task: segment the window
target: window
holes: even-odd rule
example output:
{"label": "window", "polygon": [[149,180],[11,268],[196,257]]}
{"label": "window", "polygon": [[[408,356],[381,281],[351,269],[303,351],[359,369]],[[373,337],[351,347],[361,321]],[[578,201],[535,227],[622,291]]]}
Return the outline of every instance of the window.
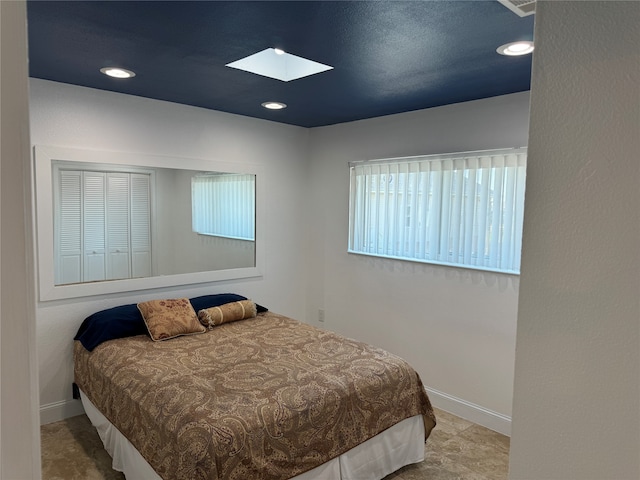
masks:
{"label": "window", "polygon": [[55,165],[54,211],[57,218],[54,234],[56,285],[142,277],[149,276],[151,272],[151,223],[150,190],[151,182],[149,173],[134,173],[122,171],[82,170]]}
{"label": "window", "polygon": [[350,164],[349,252],[377,256],[519,274],[523,216],[526,167],[526,148],[415,157],[354,163]]}
{"label": "window", "polygon": [[247,174],[209,173],[192,176],[192,225],[193,231],[199,234],[255,241],[255,175]]}

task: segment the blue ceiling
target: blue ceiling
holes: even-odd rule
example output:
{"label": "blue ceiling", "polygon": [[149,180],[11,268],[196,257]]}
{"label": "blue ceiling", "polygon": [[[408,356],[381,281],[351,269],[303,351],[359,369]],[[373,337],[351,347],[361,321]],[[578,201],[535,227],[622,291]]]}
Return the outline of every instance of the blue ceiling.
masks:
{"label": "blue ceiling", "polygon": [[[515,40],[533,40],[533,16],[521,18],[494,0],[434,0],[418,1],[28,1],[29,59],[31,77],[146,97],[306,127],[322,126],[529,90],[532,56],[507,57],[496,54],[496,47]],[[333,66],[333,70],[286,83],[228,67],[224,65],[270,47],[280,48],[289,53]],[[113,79],[98,72],[103,66],[119,66],[137,72],[133,79]],[[264,101],[278,101],[289,105],[285,110],[269,111],[260,106]]]}

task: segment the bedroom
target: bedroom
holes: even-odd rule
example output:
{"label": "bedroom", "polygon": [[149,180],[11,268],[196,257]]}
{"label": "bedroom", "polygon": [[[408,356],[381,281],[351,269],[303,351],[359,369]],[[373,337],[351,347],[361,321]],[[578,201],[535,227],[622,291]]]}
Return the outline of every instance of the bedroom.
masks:
{"label": "bedroom", "polygon": [[[182,157],[201,157],[202,148],[213,149],[224,156],[248,155],[264,157],[264,152],[273,153],[264,161],[278,169],[272,180],[274,184],[272,215],[285,215],[303,224],[307,205],[296,203],[295,199],[306,198],[304,186],[298,180],[311,176],[319,178],[308,203],[321,206],[316,218],[324,219],[335,210],[332,199],[316,200],[322,186],[329,182],[342,181],[340,168],[315,161],[345,155],[367,155],[368,151],[354,151],[357,145],[367,145],[378,156],[390,155],[381,146],[380,131],[388,131],[404,139],[409,148],[420,148],[421,139],[413,136],[407,126],[418,118],[424,121],[440,119],[430,116],[470,107],[458,105],[433,112],[418,112],[401,119],[380,119],[370,122],[371,129],[364,133],[344,127],[329,127],[307,134],[294,128],[269,124],[256,132],[255,143],[242,146],[248,150],[238,151],[237,145],[215,143],[215,138],[194,138],[194,130],[186,123],[183,130],[172,121],[159,125],[156,131],[171,132],[167,138],[136,126],[137,139],[127,133],[131,132],[126,121],[104,118],[105,124],[97,128],[81,119],[74,126],[85,134],[86,147],[106,148],[110,145],[103,135],[105,130],[122,139],[123,150],[170,152]],[[338,324],[338,313],[351,312],[355,307],[339,294],[340,283],[326,281],[347,274],[350,282],[363,283],[358,304],[360,308],[380,309],[377,292],[389,290],[384,278],[394,279],[393,301],[405,305],[424,295],[412,280],[414,272],[397,269],[391,264],[391,274],[374,277],[378,284],[365,285],[372,277],[362,278],[361,270],[374,271],[377,265],[350,265],[348,271],[340,259],[343,252],[343,226],[334,230],[327,228],[322,244],[315,248],[326,256],[325,262],[320,255],[305,265],[310,240],[303,229],[291,229],[285,233],[272,230],[268,231],[269,248],[275,249],[274,264],[264,267],[270,281],[258,286],[251,282],[227,283],[223,289],[242,288],[242,293],[258,298],[268,298],[270,309],[314,322],[318,308],[325,309],[327,327],[352,335],[351,327]],[[437,376],[434,388],[507,417],[511,416],[511,384],[515,338],[515,320],[518,300],[513,286],[474,279],[443,276],[436,281],[456,285],[461,294],[478,300],[462,317],[470,316],[480,308],[484,321],[495,308],[493,295],[501,301],[504,318],[512,322],[505,327],[489,325],[491,331],[497,330],[508,339],[497,348],[488,343],[484,349],[493,356],[473,357],[474,365],[488,377],[481,377],[497,388],[479,392],[469,387],[479,373],[473,372],[473,378],[450,379],[440,368],[433,368],[434,358],[409,358],[424,375]],[[100,308],[139,299],[144,295],[112,296],[99,302],[59,302],[38,310],[39,352],[42,388],[41,405],[65,410],[70,393],[66,388],[70,375],[62,338],[72,336],[77,325],[69,316],[81,318]],[[62,140],[54,141],[42,123],[51,111],[74,115],[87,103],[108,109],[117,96],[36,80],[32,85],[33,108],[32,143],[65,144]],[[517,94],[505,99],[493,99],[490,105],[513,113],[520,120],[505,122],[526,139],[528,118],[528,94]],[[197,112],[193,123],[203,121],[217,127],[224,121],[224,133],[231,137],[255,123],[250,120],[209,113],[205,115]],[[451,342],[451,338],[463,339],[474,333],[483,338],[482,332],[469,332],[467,328],[483,328],[475,324],[470,326],[452,324],[438,334],[447,340],[446,347],[459,349],[461,361],[469,362],[464,356],[469,344]],[[187,107],[158,105],[142,99],[136,99],[158,122],[176,115],[182,117],[192,110]],[[405,351],[400,339],[383,338],[386,310],[370,328],[368,341],[387,344],[389,349]],[[190,150],[175,151],[175,139],[188,140]],[[418,275],[430,279],[443,270],[424,268]],[[351,143],[344,139],[360,133],[367,142]],[[304,277],[308,270],[309,285],[291,282],[290,278]],[[56,139],[63,139],[71,133],[61,123]],[[208,293],[209,288],[184,289],[190,294]],[[309,150],[314,161],[308,164],[299,161]],[[423,309],[415,308],[408,317],[419,319]],[[138,114],[132,104],[121,106],[129,109],[133,119]],[[329,139],[335,142],[335,150],[323,147]],[[148,293],[148,298],[157,297],[161,292]],[[410,334],[415,325],[410,324],[405,327]],[[419,353],[422,344],[417,344],[414,349]]]}

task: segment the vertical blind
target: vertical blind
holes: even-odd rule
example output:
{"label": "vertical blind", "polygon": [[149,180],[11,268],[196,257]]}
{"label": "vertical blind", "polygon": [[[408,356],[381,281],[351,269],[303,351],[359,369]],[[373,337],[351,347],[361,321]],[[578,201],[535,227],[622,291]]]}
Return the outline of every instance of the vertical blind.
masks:
{"label": "vertical blind", "polygon": [[356,163],[350,164],[349,252],[461,266],[519,274],[522,236],[526,166],[526,148],[441,155]]}
{"label": "vertical blind", "polygon": [[219,236],[247,240],[255,240],[255,176],[251,174],[202,174],[192,177],[192,227],[194,232],[205,235]]}

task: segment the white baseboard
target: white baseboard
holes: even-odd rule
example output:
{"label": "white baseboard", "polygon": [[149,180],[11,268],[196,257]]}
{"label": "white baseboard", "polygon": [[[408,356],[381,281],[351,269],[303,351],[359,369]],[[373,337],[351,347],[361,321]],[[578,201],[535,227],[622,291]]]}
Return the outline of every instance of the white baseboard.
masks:
{"label": "white baseboard", "polygon": [[40,425],[43,425],[55,422],[79,415],[84,414],[84,409],[80,400],[74,400],[66,400],[43,405],[40,408]]}
{"label": "white baseboard", "polygon": [[426,388],[430,399],[433,406],[440,409],[510,437],[511,433],[511,417],[498,413],[464,400],[431,388]]}

